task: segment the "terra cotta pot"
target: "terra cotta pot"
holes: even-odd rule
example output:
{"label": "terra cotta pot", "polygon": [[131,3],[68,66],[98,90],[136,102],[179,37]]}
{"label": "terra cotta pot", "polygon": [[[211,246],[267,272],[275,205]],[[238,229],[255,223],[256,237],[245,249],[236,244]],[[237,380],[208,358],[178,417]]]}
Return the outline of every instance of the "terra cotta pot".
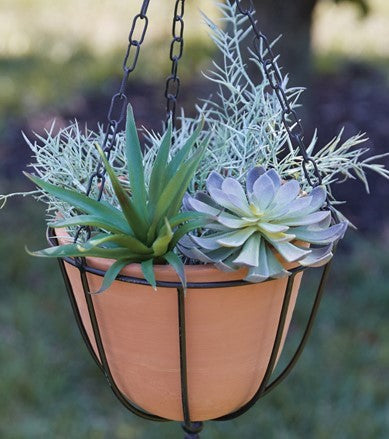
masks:
{"label": "terra cotta pot", "polygon": [[[250,400],[259,388],[267,368],[275,339],[287,282],[285,278],[261,283],[235,287],[211,289],[188,289],[185,300],[188,387],[191,418],[198,421],[216,418],[236,410]],[[173,288],[158,288],[156,292],[149,286],[133,284],[116,280],[108,290],[92,297],[105,351],[113,377],[118,387],[127,398],[143,409],[156,415],[173,420],[183,420],[181,400],[177,291]],[[78,269],[65,261],[65,268],[72,286],[81,317],[94,350],[98,354],[95,340]],[[194,265],[185,267],[188,282],[213,282],[243,279],[246,270],[225,274],[211,265]],[[281,345],[282,349],[289,326],[299,289],[302,273],[298,273],[295,278]],[[160,281],[178,281],[176,273],[170,266],[155,266],[156,278]],[[139,264],[131,264],[124,268],[120,274],[134,277],[143,278]],[[87,258],[88,265],[105,271],[113,261],[96,258]],[[99,290],[103,277],[90,273],[86,273],[91,291]]]}

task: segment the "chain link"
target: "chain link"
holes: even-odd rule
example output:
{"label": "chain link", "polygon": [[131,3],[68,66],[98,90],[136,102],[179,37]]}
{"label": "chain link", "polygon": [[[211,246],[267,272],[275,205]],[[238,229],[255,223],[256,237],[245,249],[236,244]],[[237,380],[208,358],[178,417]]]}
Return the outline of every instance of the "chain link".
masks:
{"label": "chain link", "polygon": [[[253,42],[254,51],[263,67],[264,73],[269,83],[270,87],[274,90],[280,104],[282,111],[282,121],[291,143],[293,147],[297,147],[303,157],[303,161],[302,165],[304,174],[310,186],[314,187],[322,184],[322,177],[315,161],[308,153],[304,141],[304,131],[300,120],[296,112],[292,107],[290,100],[287,96],[285,90],[283,83],[283,78],[274,53],[270,44],[266,36],[260,32],[255,19],[255,9],[252,0],[236,0],[236,4],[239,12],[243,15],[247,17],[255,34]],[[263,53],[267,54],[264,57]]]}
{"label": "chain link", "polygon": [[167,116],[167,121],[172,120],[173,126],[175,122],[177,100],[180,89],[180,80],[178,76],[178,64],[183,55],[184,45],[184,22],[185,0],[176,0],[174,11],[174,14],[172,26],[172,38],[169,55],[172,63],[171,66],[171,72],[166,81],[165,96],[167,104],[166,108]]}
{"label": "chain link", "polygon": [[[138,61],[141,48],[145,38],[149,22],[147,15],[150,0],[143,0],[140,11],[133,19],[128,38],[129,43],[125,54],[122,67],[123,73],[121,83],[119,89],[112,97],[107,117],[108,123],[102,146],[102,149],[109,160],[111,152],[115,145],[120,124],[124,121],[128,99],[125,92],[129,76],[135,69]],[[94,173],[90,175],[85,194],[89,197],[95,183],[98,188],[97,200],[100,201],[103,195],[106,179],[106,171],[100,158]],[[90,227],[82,226],[77,229],[73,242],[77,242],[82,231],[86,231],[87,237],[91,236]]]}

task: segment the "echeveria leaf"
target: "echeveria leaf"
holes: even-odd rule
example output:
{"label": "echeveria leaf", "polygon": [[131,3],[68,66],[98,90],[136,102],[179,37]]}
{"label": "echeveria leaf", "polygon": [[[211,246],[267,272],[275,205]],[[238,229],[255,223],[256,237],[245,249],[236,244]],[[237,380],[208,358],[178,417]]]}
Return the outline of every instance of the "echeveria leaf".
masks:
{"label": "echeveria leaf", "polygon": [[278,221],[278,224],[286,224],[290,227],[301,226],[305,226],[315,224],[324,221],[328,220],[328,218],[331,218],[331,212],[329,211],[318,211],[320,212],[316,212],[303,216],[299,217],[291,218],[287,220],[282,220]]}
{"label": "echeveria leaf", "polygon": [[343,237],[344,234],[347,228],[347,223],[339,223],[328,228],[324,230],[310,230],[309,228],[299,227],[294,228],[293,231],[297,239],[308,242],[314,244],[328,244],[334,242]]}
{"label": "echeveria leaf", "polygon": [[272,208],[284,205],[297,198],[300,192],[300,186],[297,180],[290,180],[285,183],[279,187],[269,208],[272,209]]}
{"label": "echeveria leaf", "polygon": [[274,242],[273,245],[276,249],[286,261],[290,262],[294,262],[297,261],[307,255],[312,251],[310,250],[305,250],[298,247],[289,242]]}
{"label": "echeveria leaf", "polygon": [[267,263],[268,263],[269,277],[274,278],[281,278],[286,276],[290,274],[277,259],[273,253],[273,251],[268,247],[266,247]]}
{"label": "echeveria leaf", "polygon": [[260,246],[259,253],[259,260],[258,264],[254,267],[250,267],[247,275],[245,279],[250,282],[254,282],[258,283],[267,280],[269,277],[269,269],[266,249],[264,241],[262,241]]}
{"label": "echeveria leaf", "polygon": [[260,211],[265,211],[272,201],[275,195],[275,187],[273,182],[271,178],[265,173],[258,178],[254,184],[251,199],[257,206]]}
{"label": "echeveria leaf", "polygon": [[[206,186],[209,193],[214,189],[218,189],[221,190],[224,179],[221,175],[214,171],[212,171],[208,177],[206,181]],[[211,198],[213,198],[212,195]]]}
{"label": "echeveria leaf", "polygon": [[259,252],[261,244],[261,238],[259,234],[254,234],[249,238],[243,246],[240,252],[238,257],[233,261],[236,265],[243,266],[249,266],[253,267],[258,266],[259,262]]}
{"label": "echeveria leaf", "polygon": [[246,182],[246,189],[248,194],[251,194],[253,191],[253,186],[255,182],[261,175],[265,173],[265,169],[263,167],[257,166],[252,168],[251,168],[247,175]]}
{"label": "echeveria leaf", "polygon": [[333,247],[333,243],[321,248],[315,248],[311,249],[311,253],[299,261],[300,265],[306,266],[319,267],[324,265],[330,261],[333,255],[332,251]]}
{"label": "echeveria leaf", "polygon": [[230,232],[218,237],[217,241],[219,245],[227,247],[238,247],[244,244],[251,235],[256,232],[256,227],[248,227],[237,231]]}

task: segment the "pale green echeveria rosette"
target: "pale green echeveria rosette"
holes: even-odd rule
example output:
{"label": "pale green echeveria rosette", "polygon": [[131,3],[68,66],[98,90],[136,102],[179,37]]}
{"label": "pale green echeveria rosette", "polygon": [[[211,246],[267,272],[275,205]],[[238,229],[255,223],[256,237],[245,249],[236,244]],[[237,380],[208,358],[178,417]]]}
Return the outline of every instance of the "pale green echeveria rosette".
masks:
{"label": "pale green echeveria rosette", "polygon": [[[302,192],[299,182],[293,179],[283,182],[277,172],[273,169],[267,171],[262,167],[254,167],[247,174],[246,191],[238,181],[230,177],[224,178],[215,171],[210,174],[206,183],[207,192],[198,192],[192,197],[188,195],[184,201],[184,209],[208,215],[209,223],[202,228],[203,232],[200,236],[189,234],[180,241],[179,248],[186,257],[205,263],[212,263],[224,271],[233,271],[243,267],[248,267],[248,273],[245,279],[251,282],[262,282],[269,278],[279,278],[289,275],[282,262],[299,264],[305,266],[320,266],[326,264],[333,256],[333,244],[343,236],[347,228],[347,222],[331,225],[331,213],[327,210],[321,210],[326,202],[326,190],[324,186],[315,187],[309,194]],[[282,258],[277,258],[277,252]]]}

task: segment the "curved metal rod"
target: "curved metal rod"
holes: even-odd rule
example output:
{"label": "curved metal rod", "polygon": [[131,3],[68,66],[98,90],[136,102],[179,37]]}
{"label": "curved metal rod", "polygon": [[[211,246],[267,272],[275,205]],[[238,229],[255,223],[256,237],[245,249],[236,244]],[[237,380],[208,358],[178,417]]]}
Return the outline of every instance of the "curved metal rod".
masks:
{"label": "curved metal rod", "polygon": [[71,305],[72,310],[78,327],[80,332],[89,352],[96,363],[103,373],[104,369],[93,348],[90,339],[88,335],[81,317],[77,303],[72,289],[71,284],[62,259],[58,259],[58,261],[65,284],[68,295]]}
{"label": "curved metal rod", "polygon": [[281,383],[289,374],[297,362],[301,355],[304,349],[313,326],[324,291],[324,287],[327,280],[331,265],[329,262],[325,267],[323,271],[317,293],[315,299],[308,322],[304,334],[296,351],[291,360],[286,367],[283,372],[268,385],[263,393],[263,397],[267,394]]}
{"label": "curved metal rod", "polygon": [[182,423],[182,427],[186,434],[185,437],[192,438],[199,438],[199,434],[203,428],[203,422],[193,422],[190,417],[189,396],[187,372],[187,358],[186,335],[186,325],[185,302],[185,291],[182,287],[177,289],[178,305],[179,338],[180,358],[180,369],[181,391],[181,398],[184,422]]}
{"label": "curved metal rod", "polygon": [[246,412],[261,398],[273,371],[279,352],[282,339],[291,296],[295,277],[295,274],[289,277],[285,292],[275,339],[272,351],[264,377],[257,391],[250,401],[249,401],[237,410],[227,415],[214,419],[216,421],[226,421],[238,417]]}
{"label": "curved metal rod", "polygon": [[179,338],[180,358],[180,369],[181,391],[181,399],[183,412],[184,422],[186,426],[190,426],[191,422],[190,417],[188,394],[187,369],[187,361],[186,338],[186,327],[185,304],[185,295],[183,287],[177,289],[178,303]]}
{"label": "curved metal rod", "polygon": [[89,293],[89,286],[85,270],[81,267],[79,267],[83,289],[88,309],[98,350],[103,366],[103,370],[113,392],[124,406],[133,413],[138,416],[149,420],[165,422],[170,420],[148,413],[138,408],[130,401],[125,396],[118,388],[110,370],[109,364],[105,352],[93,303],[92,297]]}
{"label": "curved metal rod", "polygon": [[[93,348],[80,314],[77,302],[73,293],[73,291],[65,266],[64,261],[60,258],[58,258],[58,261],[60,268],[61,273],[64,280],[66,289],[70,302],[71,306],[78,328],[90,354],[100,369],[103,371],[103,367]],[[50,235],[52,229],[48,228],[47,231],[47,238],[50,242],[51,238],[58,246],[58,240],[55,235]]]}

